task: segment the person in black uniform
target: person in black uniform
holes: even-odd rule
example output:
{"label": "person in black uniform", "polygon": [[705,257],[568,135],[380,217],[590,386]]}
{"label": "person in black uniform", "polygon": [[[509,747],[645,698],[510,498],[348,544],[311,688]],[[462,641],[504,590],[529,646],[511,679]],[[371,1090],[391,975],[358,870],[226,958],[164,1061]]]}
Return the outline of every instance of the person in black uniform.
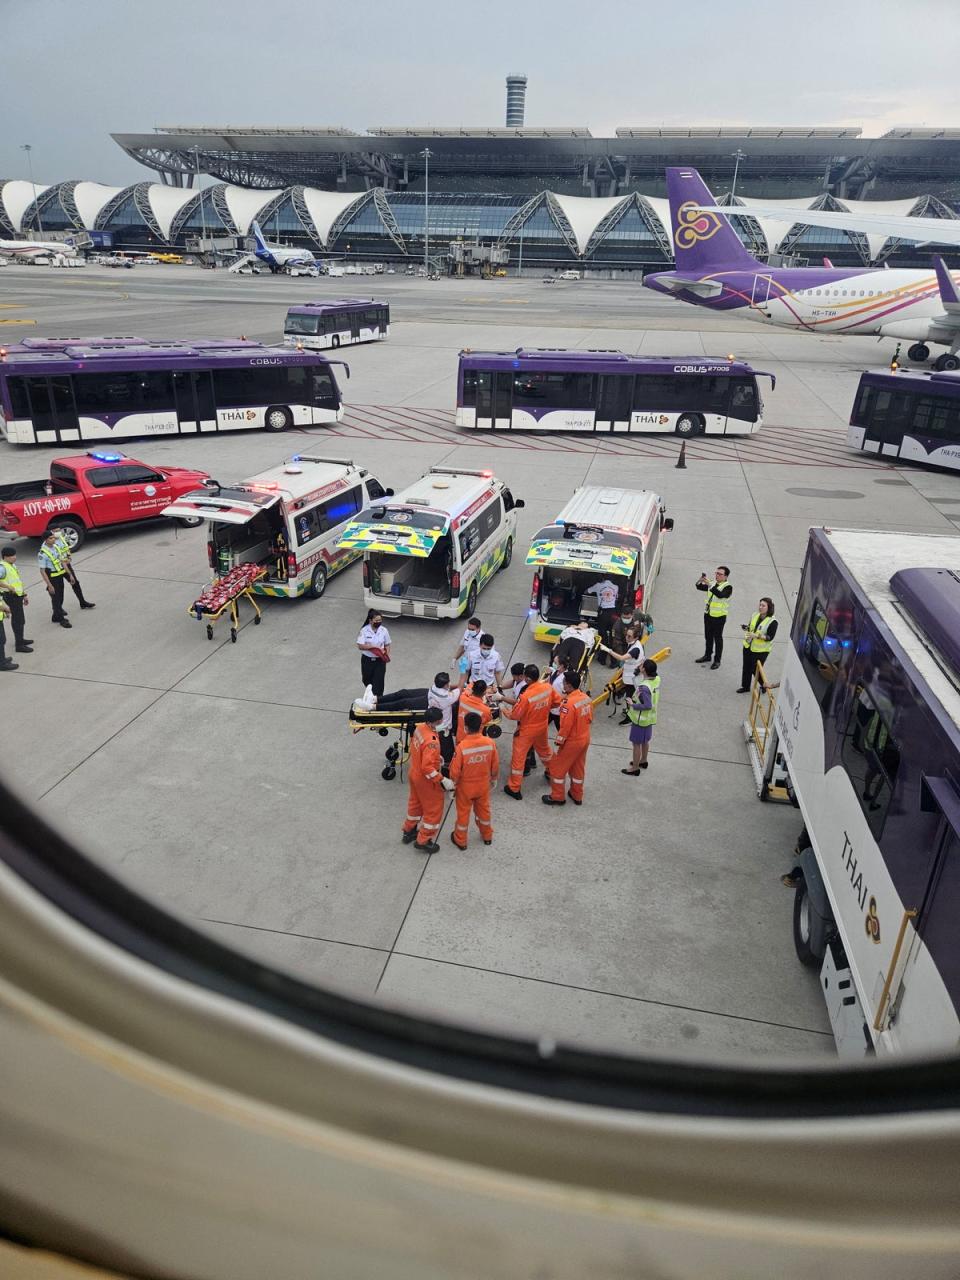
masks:
{"label": "person in black uniform", "polygon": [[720,667],[723,653],[723,632],[733,588],[728,581],[730,570],[726,565],[720,565],[715,572],[715,579],[712,584],[704,572],[695,584],[696,589],[706,593],[704,620],[705,649],[703,656],[695,660],[699,664],[710,663],[710,669],[715,670]]}

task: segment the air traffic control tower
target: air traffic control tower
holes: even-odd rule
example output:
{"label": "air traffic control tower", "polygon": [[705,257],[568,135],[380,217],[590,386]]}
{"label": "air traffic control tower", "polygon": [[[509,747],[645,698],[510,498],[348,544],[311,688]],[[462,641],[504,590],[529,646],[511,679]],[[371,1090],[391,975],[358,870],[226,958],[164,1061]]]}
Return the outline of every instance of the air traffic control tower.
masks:
{"label": "air traffic control tower", "polygon": [[507,128],[514,127],[520,128],[524,126],[525,112],[525,98],[527,82],[527,77],[523,74],[511,74],[506,77],[506,87],[507,91],[505,124]]}

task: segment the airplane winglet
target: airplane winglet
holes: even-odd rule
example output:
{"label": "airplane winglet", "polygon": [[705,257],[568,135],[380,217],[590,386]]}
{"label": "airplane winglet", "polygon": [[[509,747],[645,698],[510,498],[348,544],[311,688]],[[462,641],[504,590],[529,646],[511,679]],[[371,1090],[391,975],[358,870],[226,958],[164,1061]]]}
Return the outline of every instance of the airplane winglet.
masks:
{"label": "airplane winglet", "polygon": [[933,260],[940,294],[945,310],[955,312],[960,311],[960,295],[949,271],[942,257],[938,256]]}

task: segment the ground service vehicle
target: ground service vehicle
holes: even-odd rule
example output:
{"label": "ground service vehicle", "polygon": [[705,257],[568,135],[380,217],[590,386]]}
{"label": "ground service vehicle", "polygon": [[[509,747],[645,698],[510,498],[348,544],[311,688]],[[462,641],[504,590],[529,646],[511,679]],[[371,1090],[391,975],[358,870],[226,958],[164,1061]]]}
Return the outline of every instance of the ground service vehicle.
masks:
{"label": "ground service vehicle", "polygon": [[[21,537],[43,538],[52,527],[60,529],[72,551],[81,547],[89,530],[115,527],[158,517],[171,501],[205,483],[207,472],[183,468],[155,467],[116,452],[94,451],[85,454],[66,456],[51,461],[49,478],[0,486],[0,531]],[[201,523],[199,518],[185,512],[181,523],[192,525]]]}
{"label": "ground service vehicle", "polygon": [[363,553],[364,603],[386,615],[431,618],[450,618],[475,612],[478,593],[493,575],[510,564],[516,535],[516,510],[524,506],[491,471],[470,471],[437,466],[390,501],[368,508],[347,526],[340,538],[339,547]]}
{"label": "ground service vehicle", "polygon": [[662,533],[673,529],[674,519],[666,517],[663,500],[652,492],[586,486],[577,490],[553,523],[536,532],[525,562],[535,567],[529,613],[531,631],[535,639],[555,644],[562,630],[582,616],[598,613],[597,596],[584,594],[593,585],[608,577],[619,589],[617,609],[628,605],[648,612],[662,558]]}
{"label": "ground service vehicle", "polygon": [[221,486],[211,481],[202,489],[184,494],[161,513],[171,518],[209,521],[208,560],[219,578],[241,563],[259,563],[269,568],[268,576],[252,586],[255,594],[291,598],[306,595],[317,599],[324,593],[328,579],[358,558],[361,551],[336,546],[345,523],[366,505],[393,493],[353,461],[301,454],[234,486]]}
{"label": "ground service vehicle", "polygon": [[290,307],[284,323],[284,344],[290,346],[314,350],[383,339],[389,334],[389,306],[386,302],[368,299],[342,299],[331,301],[310,302]]}
{"label": "ground service vehicle", "polygon": [[185,260],[181,255],[173,252],[156,252],[149,255],[152,260],[160,263],[183,264]]}
{"label": "ground service vehicle", "polygon": [[0,351],[0,431],[10,443],[50,443],[255,429],[277,430],[336,421],[343,415],[340,392],[328,360],[319,354],[269,346],[243,339],[209,339],[181,345],[132,337],[30,338]]}
{"label": "ground service vehicle", "polygon": [[853,447],[891,458],[960,470],[960,373],[911,370],[870,370],[861,375],[848,430],[848,443]]}
{"label": "ground service vehicle", "polygon": [[800,804],[806,836],[794,906],[794,941],[801,962],[818,968],[840,1054],[855,1057],[956,1050],[960,1033],[960,947],[957,927],[960,875],[960,536],[869,531],[812,529],[774,719],[761,756],[752,748],[762,796],[782,781]]}
{"label": "ground service vehicle", "polygon": [[761,427],[763,406],[756,377],[769,377],[775,385],[774,375],[759,373],[743,362],[705,358],[700,356],[660,358],[634,357],[618,351],[585,351],[518,348],[515,352],[460,351],[456,421],[459,426],[479,428],[604,432],[673,432],[686,438],[702,434],[750,434]]}

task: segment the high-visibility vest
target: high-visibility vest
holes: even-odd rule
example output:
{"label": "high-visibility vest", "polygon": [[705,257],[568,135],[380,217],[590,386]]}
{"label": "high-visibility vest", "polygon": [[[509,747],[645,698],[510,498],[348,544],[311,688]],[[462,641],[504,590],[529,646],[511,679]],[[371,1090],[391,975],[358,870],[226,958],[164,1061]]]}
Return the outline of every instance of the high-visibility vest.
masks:
{"label": "high-visibility vest", "polygon": [[772,615],[765,616],[762,620],[758,611],[751,618],[748,629],[751,632],[760,632],[760,635],[753,638],[744,638],[743,647],[755,653],[768,653],[772,647],[772,641],[767,636],[767,631],[773,620]]}
{"label": "high-visibility vest", "polygon": [[647,687],[650,691],[652,706],[648,709],[644,710],[632,705],[628,707],[627,712],[629,719],[635,724],[641,727],[646,727],[655,725],[657,721],[657,714],[659,701],[660,677],[644,678],[636,688]]}
{"label": "high-visibility vest", "polygon": [[3,567],[6,575],[0,580],[0,592],[20,596],[24,595],[22,579],[15,564],[9,561],[3,561]]}
{"label": "high-visibility vest", "polygon": [[47,571],[50,577],[62,576],[66,571],[66,567],[60,547],[58,542],[52,546],[44,542],[41,549],[41,553],[50,563],[49,568],[41,563],[41,567],[47,567]]}
{"label": "high-visibility vest", "polygon": [[710,617],[726,617],[729,611],[730,595],[720,598],[715,595],[715,588],[719,586],[727,586],[726,582],[722,584],[715,582],[707,591],[705,611]]}

